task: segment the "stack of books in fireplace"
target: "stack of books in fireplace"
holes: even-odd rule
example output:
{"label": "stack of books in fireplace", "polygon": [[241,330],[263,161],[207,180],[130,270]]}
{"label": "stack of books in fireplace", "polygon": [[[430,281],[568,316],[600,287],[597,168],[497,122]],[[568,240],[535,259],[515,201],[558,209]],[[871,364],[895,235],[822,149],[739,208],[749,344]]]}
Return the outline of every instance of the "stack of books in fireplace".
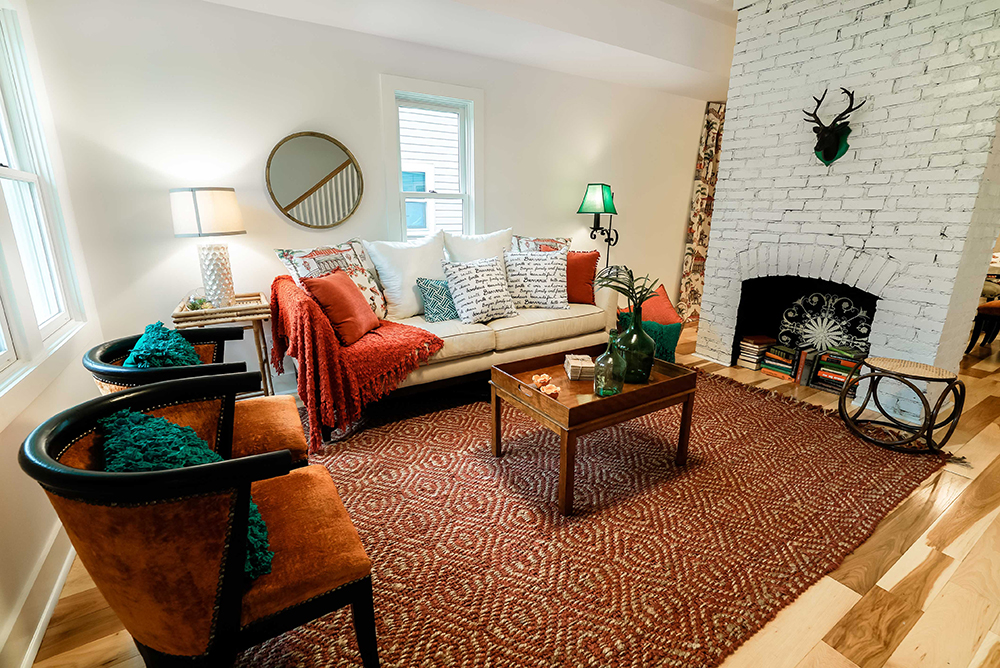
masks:
{"label": "stack of books in fireplace", "polygon": [[[837,346],[829,349],[818,356],[816,362],[816,367],[810,385],[816,388],[840,394],[850,374],[865,358],[865,353],[857,348]],[[853,397],[856,393],[856,385],[849,391],[848,395]]]}
{"label": "stack of books in fireplace", "polygon": [[760,370],[764,359],[769,348],[777,342],[774,338],[762,335],[746,336],[740,341],[740,352],[737,362],[737,366],[754,370]]}
{"label": "stack of books in fireplace", "polygon": [[778,345],[773,345],[768,349],[762,362],[761,372],[784,380],[794,381],[798,364],[798,351],[788,346]]}

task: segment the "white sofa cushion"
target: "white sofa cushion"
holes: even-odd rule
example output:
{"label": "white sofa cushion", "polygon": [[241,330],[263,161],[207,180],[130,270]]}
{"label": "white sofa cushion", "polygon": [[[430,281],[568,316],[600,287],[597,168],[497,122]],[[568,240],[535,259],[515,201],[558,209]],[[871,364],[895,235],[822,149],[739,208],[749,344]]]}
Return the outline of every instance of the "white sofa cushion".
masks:
{"label": "white sofa cushion", "polygon": [[486,324],[496,333],[495,350],[501,351],[553,340],[568,338],[604,329],[607,323],[607,314],[605,310],[596,306],[587,304],[570,304],[568,309],[528,309],[518,310],[517,316],[495,320]]}
{"label": "white sofa cushion", "polygon": [[387,304],[387,317],[391,320],[398,320],[423,313],[423,305],[416,283],[418,277],[440,280],[446,280],[441,264],[444,258],[444,246],[443,233],[439,232],[429,237],[409,242],[362,241],[364,246],[377,269]]}
{"label": "white sofa cushion", "polygon": [[495,338],[495,332],[485,325],[477,323],[473,324],[465,324],[458,320],[450,320],[435,322],[427,322],[422,315],[397,321],[397,322],[426,330],[440,337],[444,342],[443,348],[432,356],[428,362],[430,364],[486,353],[494,350]]}
{"label": "white sofa cushion", "polygon": [[445,232],[444,243],[447,259],[452,262],[466,262],[493,257],[499,257],[502,265],[504,252],[511,250],[512,238],[512,227],[492,233],[479,235],[461,235]]}

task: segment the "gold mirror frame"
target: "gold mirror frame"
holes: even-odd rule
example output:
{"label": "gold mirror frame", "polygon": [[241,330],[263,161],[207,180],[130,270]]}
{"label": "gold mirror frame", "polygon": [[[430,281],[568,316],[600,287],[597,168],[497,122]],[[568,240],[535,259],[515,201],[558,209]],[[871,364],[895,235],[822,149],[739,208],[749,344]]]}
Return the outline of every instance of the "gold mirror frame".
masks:
{"label": "gold mirror frame", "polygon": [[[364,191],[364,184],[363,173],[357,160],[351,151],[342,143],[336,139],[323,133],[307,131],[294,133],[285,137],[276,144],[268,156],[265,171],[265,183],[271,200],[279,212],[294,223],[312,229],[328,229],[338,226],[348,220],[356,211],[362,200]],[[357,171],[358,179],[358,197],[352,208],[344,218],[332,224],[326,225],[313,225],[297,219],[287,212],[293,206],[284,207],[279,203],[271,187],[270,173],[272,160],[279,148],[287,142],[293,139],[306,136],[320,138],[331,142],[344,151]]]}

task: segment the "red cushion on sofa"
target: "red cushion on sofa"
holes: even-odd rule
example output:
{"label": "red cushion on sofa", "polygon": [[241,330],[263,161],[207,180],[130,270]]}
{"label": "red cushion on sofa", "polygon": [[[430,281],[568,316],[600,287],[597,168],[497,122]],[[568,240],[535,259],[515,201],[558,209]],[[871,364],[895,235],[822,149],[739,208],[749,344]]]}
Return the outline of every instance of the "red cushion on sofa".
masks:
{"label": "red cushion on sofa", "polygon": [[379,320],[355,283],[343,270],[338,268],[333,273],[319,277],[302,279],[307,290],[318,303],[333,327],[338,339],[346,346],[351,345],[369,331],[379,327]]}
{"label": "red cushion on sofa", "polygon": [[601,252],[596,251],[570,251],[567,256],[567,290],[569,303],[595,304],[594,283]]}
{"label": "red cushion on sofa", "polygon": [[[676,311],[666,293],[664,286],[661,284],[656,290],[654,295],[642,305],[642,320],[649,321],[665,325],[684,322]],[[630,307],[627,309],[619,309],[619,313],[626,313],[631,311]]]}

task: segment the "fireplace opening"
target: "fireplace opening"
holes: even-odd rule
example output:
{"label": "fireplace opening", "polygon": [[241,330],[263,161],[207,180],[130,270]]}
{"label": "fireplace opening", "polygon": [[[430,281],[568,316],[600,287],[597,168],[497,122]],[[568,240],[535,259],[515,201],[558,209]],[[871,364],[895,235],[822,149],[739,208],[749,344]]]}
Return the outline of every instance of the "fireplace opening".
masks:
{"label": "fireplace opening", "polygon": [[868,341],[878,299],[875,295],[851,286],[815,278],[792,276],[770,276],[743,280],[736,325],[731,364],[735,364],[740,352],[740,343],[744,337],[759,335],[773,338],[781,345],[794,349],[803,346],[811,346],[822,352],[832,347],[852,347],[867,353],[869,345]]}

